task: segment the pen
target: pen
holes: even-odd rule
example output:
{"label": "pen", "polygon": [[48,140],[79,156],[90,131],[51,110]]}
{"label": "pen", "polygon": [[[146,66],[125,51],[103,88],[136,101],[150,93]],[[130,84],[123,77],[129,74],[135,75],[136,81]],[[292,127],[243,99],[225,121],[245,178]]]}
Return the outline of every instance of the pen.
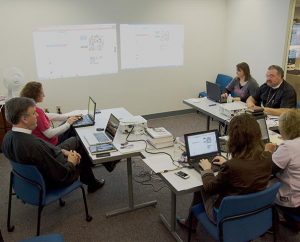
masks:
{"label": "pen", "polygon": [[211,104],[208,106],[216,106],[216,104]]}

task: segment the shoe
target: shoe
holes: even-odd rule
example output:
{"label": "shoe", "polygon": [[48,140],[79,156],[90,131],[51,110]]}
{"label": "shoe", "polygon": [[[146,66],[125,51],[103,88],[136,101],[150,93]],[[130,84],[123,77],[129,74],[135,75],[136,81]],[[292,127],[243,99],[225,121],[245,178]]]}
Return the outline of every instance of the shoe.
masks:
{"label": "shoe", "polygon": [[[186,229],[189,229],[189,223],[188,219],[182,218],[176,218],[177,223],[182,227]],[[197,224],[194,224],[192,221],[192,232],[196,232],[196,228]]]}
{"label": "shoe", "polygon": [[116,165],[120,160],[116,160],[118,161],[114,161],[108,162],[103,164],[104,166],[107,170],[107,171],[111,172],[115,169]]}
{"label": "shoe", "polygon": [[92,182],[94,183],[88,185],[88,193],[93,193],[99,189],[105,184],[105,180],[103,179],[97,180],[96,178],[95,182]]}

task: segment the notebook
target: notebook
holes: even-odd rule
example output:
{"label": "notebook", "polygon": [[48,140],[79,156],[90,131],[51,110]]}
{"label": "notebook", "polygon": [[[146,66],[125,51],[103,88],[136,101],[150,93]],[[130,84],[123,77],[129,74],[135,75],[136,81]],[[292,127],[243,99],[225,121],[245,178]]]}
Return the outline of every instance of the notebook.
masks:
{"label": "notebook", "polygon": [[105,129],[105,131],[94,133],[87,134],[84,136],[87,141],[89,145],[108,144],[113,142],[115,136],[120,123],[119,119],[117,118],[112,114],[111,114]]}
{"label": "notebook", "polygon": [[[201,166],[199,164],[200,159],[207,159],[211,161],[216,155],[220,155],[221,153],[219,139],[217,130],[209,130],[211,131],[206,131],[187,134],[184,135],[186,150],[187,155],[188,163],[193,167],[199,172],[202,170]],[[219,166],[217,165],[213,165],[212,163],[212,170],[215,172],[219,171]]]}
{"label": "notebook", "polygon": [[90,97],[89,96],[88,107],[88,114],[81,117],[83,118],[79,120],[72,124],[74,125],[71,125],[75,128],[83,127],[92,126],[95,124],[95,120],[96,104],[92,98]]}
{"label": "notebook", "polygon": [[222,97],[222,92],[219,85],[218,84],[206,81],[206,86],[207,98],[213,101],[220,103],[226,103],[227,101],[227,99]]}

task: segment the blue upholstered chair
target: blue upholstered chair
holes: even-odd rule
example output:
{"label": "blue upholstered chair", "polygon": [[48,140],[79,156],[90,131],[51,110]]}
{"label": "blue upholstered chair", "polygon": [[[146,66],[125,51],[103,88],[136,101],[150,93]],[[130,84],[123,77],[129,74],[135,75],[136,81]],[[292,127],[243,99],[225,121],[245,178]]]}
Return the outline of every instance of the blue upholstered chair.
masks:
{"label": "blue upholstered chair", "polygon": [[[47,205],[53,202],[58,201],[61,206],[65,206],[65,202],[62,199],[62,197],[79,188],[81,188],[84,204],[86,217],[86,221],[90,222],[93,218],[89,215],[88,210],[85,193],[82,183],[78,180],[66,187],[54,189],[47,189],[45,185],[44,179],[38,169],[33,165],[29,165],[21,164],[10,160],[12,166],[12,170],[10,175],[9,196],[8,208],[7,227],[8,231],[11,232],[14,230],[14,226],[12,226],[10,222],[11,214],[11,205],[12,195],[15,195],[25,203],[33,205],[38,206],[37,231],[37,235],[41,234],[40,233],[40,222],[42,209]],[[15,193],[12,192],[12,188],[13,189]]]}
{"label": "blue upholstered chair", "polygon": [[[215,82],[220,86],[222,92],[224,91],[226,87],[230,82],[233,78],[230,76],[222,74],[218,74]],[[207,95],[208,94],[204,91],[202,92],[200,92],[198,97],[206,97]]]}
{"label": "blue upholstered chair", "polygon": [[[48,234],[50,235],[45,235],[33,237],[28,239],[25,239],[18,242],[64,242],[64,239],[62,235],[58,234]],[[4,240],[2,236],[1,229],[0,231],[0,242],[4,242]]]}
{"label": "blue upholstered chair", "polygon": [[285,219],[292,222],[299,223],[300,223],[300,216],[296,215],[297,214],[292,213],[289,211],[285,209],[280,208],[281,211]]}
{"label": "blue upholstered chair", "polygon": [[[273,239],[276,240],[277,222],[277,216],[275,216],[275,212],[274,201],[280,185],[279,181],[263,191],[245,195],[228,196],[223,199],[219,208],[216,212],[216,224],[212,223],[207,216],[203,204],[198,204],[192,207],[192,214],[204,227],[213,238],[218,241],[235,242],[252,240],[262,235],[273,226]],[[189,236],[188,240],[190,241],[191,237],[191,228],[189,231]],[[192,222],[192,216],[190,216],[190,229]]]}
{"label": "blue upholstered chair", "polygon": [[64,238],[59,234],[51,234],[47,235],[43,235],[34,237],[27,239],[25,239],[18,242],[64,242]]}

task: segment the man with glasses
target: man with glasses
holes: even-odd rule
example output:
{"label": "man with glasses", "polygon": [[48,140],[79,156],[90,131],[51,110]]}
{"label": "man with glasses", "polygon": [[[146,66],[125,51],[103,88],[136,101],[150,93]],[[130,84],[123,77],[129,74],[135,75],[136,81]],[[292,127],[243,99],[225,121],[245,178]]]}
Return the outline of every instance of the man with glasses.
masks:
{"label": "man with glasses", "polygon": [[250,96],[247,100],[247,104],[248,108],[252,108],[256,106],[260,106],[263,105],[265,114],[267,114],[279,116],[281,113],[285,112],[291,108],[296,108],[297,102],[297,96],[295,91],[293,87],[283,79],[284,75],[283,69],[279,66],[275,65],[271,65],[268,69],[266,75],[266,83],[260,86],[258,90],[254,96]]}
{"label": "man with glasses", "polygon": [[87,156],[85,152],[77,153],[81,148],[78,138],[73,137],[60,144],[59,146],[55,146],[31,134],[32,130],[36,129],[37,123],[37,114],[34,100],[26,97],[18,97],[8,100],[5,104],[5,110],[6,120],[13,126],[11,131],[7,132],[3,140],[2,149],[3,153],[8,159],[25,164],[35,165],[44,177],[47,186],[52,188],[66,186],[72,184],[80,175],[80,179],[84,184],[88,185],[88,192],[90,193],[94,192],[104,185],[104,181],[102,178],[100,181],[95,178],[91,168],[92,164]]}

